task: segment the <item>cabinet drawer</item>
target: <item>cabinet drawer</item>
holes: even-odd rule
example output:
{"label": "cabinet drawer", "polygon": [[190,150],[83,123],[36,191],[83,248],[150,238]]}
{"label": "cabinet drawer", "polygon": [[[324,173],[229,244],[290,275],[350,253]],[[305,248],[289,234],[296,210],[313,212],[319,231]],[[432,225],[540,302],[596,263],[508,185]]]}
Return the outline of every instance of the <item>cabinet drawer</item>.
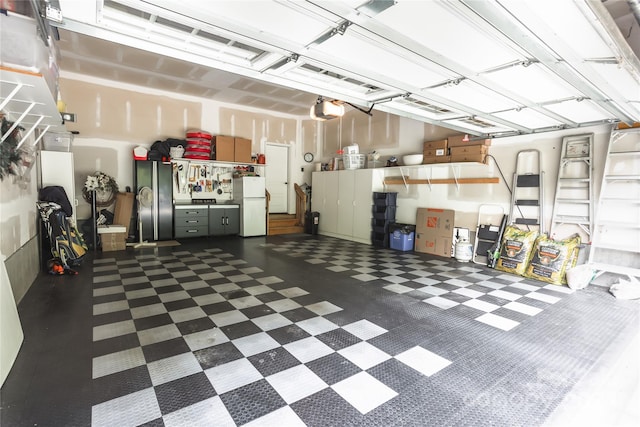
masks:
{"label": "cabinet drawer", "polygon": [[201,217],[193,216],[188,217],[175,217],[175,227],[182,226],[202,226],[200,225],[207,226],[208,224],[208,216]]}
{"label": "cabinet drawer", "polygon": [[180,220],[185,218],[202,217],[207,217],[208,213],[208,209],[205,205],[205,207],[180,206],[175,208],[175,216],[176,220]]}
{"label": "cabinet drawer", "polygon": [[205,223],[204,225],[184,226],[175,226],[175,238],[207,236],[208,234],[208,225]]}

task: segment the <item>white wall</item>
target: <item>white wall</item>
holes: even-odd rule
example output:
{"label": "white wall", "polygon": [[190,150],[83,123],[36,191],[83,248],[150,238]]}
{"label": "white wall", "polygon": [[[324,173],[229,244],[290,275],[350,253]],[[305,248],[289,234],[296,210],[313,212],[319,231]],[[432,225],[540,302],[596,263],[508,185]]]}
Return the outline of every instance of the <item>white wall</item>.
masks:
{"label": "white wall", "polygon": [[[544,207],[546,230],[550,225],[558,172],[561,145],[563,136],[594,133],[593,176],[596,201],[599,191],[609,138],[610,128],[609,124],[585,128],[514,137],[494,139],[489,152],[495,159],[495,163],[491,158],[488,166],[474,164],[459,168],[459,176],[465,178],[488,177],[500,176],[498,167],[502,170],[508,186],[512,188],[512,180],[518,151],[528,149],[539,149],[542,155],[541,163],[544,174]],[[397,222],[415,224],[416,209],[420,207],[451,209],[456,211],[455,225],[475,231],[479,207],[483,204],[496,204],[502,206],[507,214],[509,210],[511,195],[504,181],[501,177],[499,184],[472,184],[460,185],[459,189],[454,185],[433,185],[430,190],[429,185],[411,185],[407,187],[395,185],[387,187],[387,191],[398,191]],[[437,178],[453,178],[451,170],[445,166],[435,168],[427,166],[402,170],[412,178],[423,179],[428,177]],[[394,168],[386,175],[400,175],[400,168]]]}

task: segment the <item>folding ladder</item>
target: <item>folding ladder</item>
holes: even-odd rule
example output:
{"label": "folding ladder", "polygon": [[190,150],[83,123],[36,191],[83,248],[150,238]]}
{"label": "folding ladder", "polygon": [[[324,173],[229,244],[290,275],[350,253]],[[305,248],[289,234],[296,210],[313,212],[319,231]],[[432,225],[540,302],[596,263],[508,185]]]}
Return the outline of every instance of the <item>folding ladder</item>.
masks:
{"label": "folding ladder", "polygon": [[589,261],[599,273],[608,272],[640,278],[640,127],[622,129],[612,129],[603,173],[603,177],[596,214]]}
{"label": "folding ladder", "polygon": [[593,168],[592,159],[593,133],[563,137],[560,156],[560,160],[550,232],[550,236],[557,240],[563,239],[577,232],[580,234],[582,242],[590,242],[592,237],[594,207],[592,173]]}
{"label": "folding ladder", "polygon": [[[545,232],[544,211],[544,198],[543,183],[544,173],[541,167],[541,152],[536,149],[520,150],[516,157],[516,164],[512,186],[511,203],[508,222],[511,224],[524,225],[528,230],[530,226],[536,226],[541,234]],[[519,217],[514,217],[517,209]]]}

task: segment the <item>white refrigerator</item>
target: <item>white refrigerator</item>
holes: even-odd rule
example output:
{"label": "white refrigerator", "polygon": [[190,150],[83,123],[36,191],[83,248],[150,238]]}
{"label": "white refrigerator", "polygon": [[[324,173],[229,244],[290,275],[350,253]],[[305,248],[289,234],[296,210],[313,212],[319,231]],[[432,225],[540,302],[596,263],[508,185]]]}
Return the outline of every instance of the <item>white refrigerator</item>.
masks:
{"label": "white refrigerator", "polygon": [[265,185],[265,178],[261,177],[248,176],[233,179],[233,198],[235,202],[240,204],[240,235],[244,237],[266,235],[266,208]]}

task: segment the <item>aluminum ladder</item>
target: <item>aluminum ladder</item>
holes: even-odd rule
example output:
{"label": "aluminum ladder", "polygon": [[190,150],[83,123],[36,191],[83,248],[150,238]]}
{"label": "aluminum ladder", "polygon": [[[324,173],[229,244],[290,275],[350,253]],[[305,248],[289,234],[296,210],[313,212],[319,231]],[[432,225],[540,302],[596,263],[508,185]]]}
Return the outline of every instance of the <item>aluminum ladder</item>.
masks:
{"label": "aluminum ladder", "polygon": [[640,127],[622,129],[612,128],[603,174],[595,220],[589,262],[599,274],[607,272],[624,275],[633,278],[640,278]]}
{"label": "aluminum ladder", "polygon": [[[545,233],[544,208],[544,193],[543,189],[544,175],[541,164],[541,152],[536,149],[520,150],[516,156],[516,165],[513,177],[510,211],[509,212],[509,224],[523,225],[528,229],[532,226],[538,227],[539,234]],[[519,216],[515,216],[517,209]]]}
{"label": "aluminum ladder", "polygon": [[594,210],[593,188],[592,175],[593,171],[592,152],[594,134],[590,133],[563,137],[553,211],[550,229],[551,239],[562,240],[577,232],[584,243],[590,242],[592,238]]}

